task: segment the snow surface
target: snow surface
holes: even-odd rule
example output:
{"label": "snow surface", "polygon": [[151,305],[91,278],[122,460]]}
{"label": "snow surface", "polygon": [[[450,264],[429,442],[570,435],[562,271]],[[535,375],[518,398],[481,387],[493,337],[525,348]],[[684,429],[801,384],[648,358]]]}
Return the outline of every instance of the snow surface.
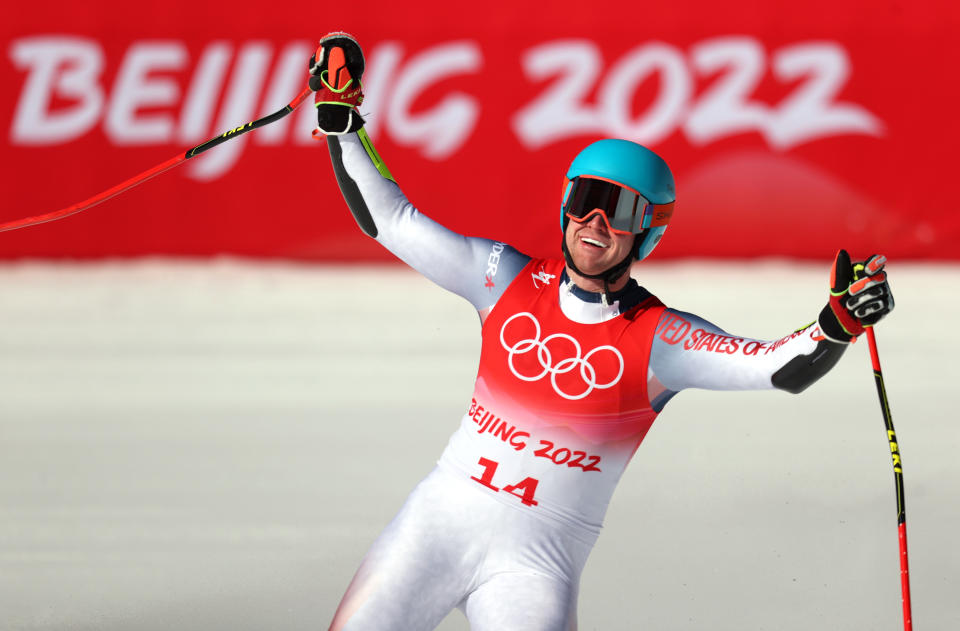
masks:
{"label": "snow surface", "polygon": [[[0,264],[0,629],[102,630],[325,629],[362,555],[417,481],[430,470],[469,401],[479,348],[478,319],[469,304],[401,267],[337,267],[222,260],[207,262],[152,260],[70,265],[34,262]],[[894,484],[887,444],[865,341],[854,345],[833,372],[798,398],[781,392],[741,393],[684,392],[669,403],[624,475],[581,585],[580,629],[902,629]],[[957,266],[890,264],[897,310],[877,328],[881,357],[904,462],[914,615],[918,629],[960,629],[960,426],[957,419],[956,318],[960,270]],[[736,334],[775,339],[814,319],[825,298],[827,266],[774,261],[743,263],[689,262],[635,266],[633,275],[670,305],[700,314]],[[454,611],[440,629],[466,629],[463,615]]]}

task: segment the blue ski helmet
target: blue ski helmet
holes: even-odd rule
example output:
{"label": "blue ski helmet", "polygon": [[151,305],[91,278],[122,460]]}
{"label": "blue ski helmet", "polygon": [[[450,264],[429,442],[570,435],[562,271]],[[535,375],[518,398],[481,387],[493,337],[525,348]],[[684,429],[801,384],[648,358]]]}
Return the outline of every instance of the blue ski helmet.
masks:
{"label": "blue ski helmet", "polygon": [[[585,208],[584,203],[595,207],[597,199],[608,206],[602,208],[612,228],[643,235],[637,242],[634,258],[640,260],[646,258],[660,241],[672,216],[676,196],[673,176],[665,161],[654,152],[634,142],[618,139],[604,139],[591,144],[581,151],[572,162],[564,180],[561,208],[561,228],[565,231],[569,219],[568,212],[577,217],[590,212],[596,208]],[[623,194],[603,195],[586,191],[602,182]],[[625,198],[629,198],[633,203],[624,204]]]}

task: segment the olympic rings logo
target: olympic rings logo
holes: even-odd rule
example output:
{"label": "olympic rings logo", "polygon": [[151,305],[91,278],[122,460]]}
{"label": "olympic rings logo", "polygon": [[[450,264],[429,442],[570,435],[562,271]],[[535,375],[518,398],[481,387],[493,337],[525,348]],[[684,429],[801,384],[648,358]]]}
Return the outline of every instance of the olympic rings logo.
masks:
{"label": "olympic rings logo", "polygon": [[[518,379],[529,382],[535,382],[550,374],[551,383],[556,393],[569,400],[583,399],[596,389],[600,390],[609,388],[619,383],[624,371],[624,360],[618,349],[609,345],[598,346],[581,356],[582,349],[579,342],[571,336],[563,333],[552,334],[541,340],[541,327],[534,315],[528,312],[520,312],[505,320],[500,332],[500,343],[508,353],[508,367]],[[590,361],[593,356],[604,351],[613,353],[619,363],[619,370],[614,378],[604,383],[597,383],[596,369]],[[504,339],[507,328],[516,318],[528,318],[536,328],[534,337],[523,339],[511,345]],[[579,373],[586,387],[582,392],[570,394],[561,389],[557,382],[557,375],[569,373],[579,367]],[[514,358],[532,351],[537,348],[536,358],[542,370],[533,376],[521,374],[514,365]],[[575,350],[575,355],[555,362],[548,345],[551,341],[561,339],[571,343]]]}

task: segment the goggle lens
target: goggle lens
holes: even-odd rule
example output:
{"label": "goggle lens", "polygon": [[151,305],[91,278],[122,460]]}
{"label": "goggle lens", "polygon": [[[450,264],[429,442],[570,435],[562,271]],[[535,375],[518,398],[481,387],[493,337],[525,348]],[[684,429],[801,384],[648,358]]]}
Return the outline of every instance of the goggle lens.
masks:
{"label": "goggle lens", "polygon": [[586,177],[577,177],[572,180],[572,185],[564,211],[568,217],[579,222],[585,221],[598,210],[603,212],[611,231],[623,234],[639,234],[643,229],[645,211],[650,204],[645,198],[635,191],[612,182]]}

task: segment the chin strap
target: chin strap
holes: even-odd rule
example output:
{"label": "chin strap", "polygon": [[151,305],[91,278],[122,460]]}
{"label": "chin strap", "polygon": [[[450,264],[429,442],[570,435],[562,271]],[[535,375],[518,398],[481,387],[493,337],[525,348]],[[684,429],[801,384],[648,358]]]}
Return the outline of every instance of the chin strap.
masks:
{"label": "chin strap", "polygon": [[[632,248],[631,252],[620,262],[609,269],[598,274],[587,274],[581,271],[575,264],[567,247],[565,238],[563,238],[561,247],[564,257],[566,265],[577,274],[585,278],[594,279],[599,279],[603,281],[604,289],[602,296],[603,303],[609,307],[610,301],[610,294],[609,285],[615,282],[628,270],[634,259],[633,252],[636,251],[636,247]],[[643,235],[637,235],[638,238]]]}

